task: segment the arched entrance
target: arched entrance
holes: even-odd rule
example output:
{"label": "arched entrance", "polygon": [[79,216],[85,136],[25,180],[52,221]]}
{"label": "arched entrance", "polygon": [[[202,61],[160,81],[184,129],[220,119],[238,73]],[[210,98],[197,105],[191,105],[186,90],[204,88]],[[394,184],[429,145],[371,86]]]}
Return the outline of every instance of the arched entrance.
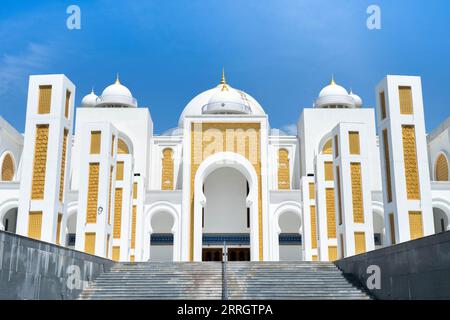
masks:
{"label": "arched entrance", "polygon": [[[258,181],[256,172],[252,164],[244,156],[230,152],[219,152],[205,159],[197,170],[194,183],[194,208],[193,251],[194,261],[201,261],[203,257],[203,250],[209,249],[203,245],[203,235],[204,215],[206,223],[210,221],[213,225],[206,230],[218,230],[223,233],[218,235],[217,241],[228,240],[236,240],[241,246],[228,242],[231,247],[246,249],[247,251],[236,252],[237,257],[244,257],[250,248],[250,260],[259,261],[259,247],[258,230],[259,226],[258,215]],[[217,199],[221,192],[223,197],[224,189],[237,202],[231,204],[227,193],[227,201],[223,202]],[[239,238],[239,233],[245,231],[248,235],[248,239]],[[240,217],[236,223],[232,222],[230,217]],[[232,187],[232,180],[237,183],[239,187]],[[237,232],[236,238],[226,238]],[[220,212],[213,212],[221,205]],[[223,225],[219,226],[219,221],[225,221]],[[218,169],[235,170],[231,171],[220,170],[214,173]],[[247,248],[242,244],[247,241]],[[219,181],[220,177],[227,180]],[[207,181],[210,174],[212,179]]]}
{"label": "arched entrance", "polygon": [[449,220],[447,215],[442,209],[438,208],[433,208],[433,215],[435,231],[436,234],[439,233],[449,230]]}
{"label": "arched entrance", "polygon": [[294,202],[287,202],[279,206],[274,214],[272,238],[272,243],[273,247],[272,254],[272,260],[277,261],[303,261],[302,232],[303,234],[302,225],[302,213],[300,205]]}
{"label": "arched entrance", "polygon": [[384,214],[382,209],[379,209],[374,206],[373,207],[373,224],[374,240],[374,244],[376,249],[380,248],[384,246],[386,242],[385,237],[385,229]]}
{"label": "arched entrance", "polygon": [[244,175],[236,169],[229,167],[223,167],[215,170],[207,176],[204,183],[203,190],[206,200],[202,213],[202,230],[203,238],[202,261],[221,261],[224,241],[227,245],[228,260],[233,261],[250,260],[250,211],[247,207],[246,201],[249,191],[249,187],[246,179]]}
{"label": "arched entrance", "polygon": [[10,208],[4,215],[2,220],[3,230],[12,233],[16,233],[17,222],[17,218],[18,208]]}

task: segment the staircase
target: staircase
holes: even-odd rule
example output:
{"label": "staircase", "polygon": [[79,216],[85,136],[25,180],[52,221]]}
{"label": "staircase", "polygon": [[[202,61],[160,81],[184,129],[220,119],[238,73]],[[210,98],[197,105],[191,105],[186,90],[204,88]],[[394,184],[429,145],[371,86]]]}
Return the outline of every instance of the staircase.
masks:
{"label": "staircase", "polygon": [[147,263],[118,263],[108,272],[101,275],[86,289],[80,294],[80,299],[220,299],[224,296],[229,299],[369,299],[370,297],[352,285],[334,264],[326,262],[227,262],[226,272],[222,272],[222,262],[181,262],[177,263],[163,262]]}

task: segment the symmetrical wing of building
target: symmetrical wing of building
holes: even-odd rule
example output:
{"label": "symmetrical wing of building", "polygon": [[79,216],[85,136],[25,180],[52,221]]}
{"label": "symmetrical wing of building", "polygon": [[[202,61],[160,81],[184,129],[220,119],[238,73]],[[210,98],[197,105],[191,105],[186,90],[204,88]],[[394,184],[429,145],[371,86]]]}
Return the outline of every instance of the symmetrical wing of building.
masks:
{"label": "symmetrical wing of building", "polygon": [[361,98],[332,81],[319,94],[312,107],[304,108],[297,123],[297,135],[290,135],[269,126],[269,118],[260,104],[250,95],[233,87],[222,78],[220,84],[194,97],[183,110],[176,127],[160,135],[154,134],[150,110],[139,105],[131,93],[118,79],[98,96],[92,93],[84,97],[79,107],[74,107],[75,85],[63,75],[30,76],[25,131],[22,135],[0,117],[0,229],[119,261],[154,261],[163,260],[186,261],[221,260],[223,250],[227,250],[229,260],[281,260],[330,261],[444,231],[449,230],[450,204],[449,162],[450,156],[450,117],[431,133],[426,135],[421,78],[409,76],[386,76],[375,89],[377,100],[376,109],[364,107]]}

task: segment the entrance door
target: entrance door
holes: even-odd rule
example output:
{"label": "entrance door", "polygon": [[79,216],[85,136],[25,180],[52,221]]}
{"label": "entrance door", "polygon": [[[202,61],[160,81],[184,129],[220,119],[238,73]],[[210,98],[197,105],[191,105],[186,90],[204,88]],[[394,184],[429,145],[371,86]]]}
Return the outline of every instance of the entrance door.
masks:
{"label": "entrance door", "polygon": [[202,252],[202,261],[222,261],[222,255],[223,253],[222,248],[204,248]]}
{"label": "entrance door", "polygon": [[228,248],[227,253],[228,251],[228,261],[250,261],[250,248]]}

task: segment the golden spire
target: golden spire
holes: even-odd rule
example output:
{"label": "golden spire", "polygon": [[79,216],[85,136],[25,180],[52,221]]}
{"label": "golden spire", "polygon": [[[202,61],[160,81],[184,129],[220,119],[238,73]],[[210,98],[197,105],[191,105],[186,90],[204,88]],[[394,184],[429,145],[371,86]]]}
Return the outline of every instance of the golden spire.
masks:
{"label": "golden spire", "polygon": [[224,67],[222,70],[222,77],[219,85],[223,86],[222,87],[221,91],[229,90],[228,89],[228,85],[227,85],[225,76]]}
{"label": "golden spire", "polygon": [[120,84],[119,73],[117,73],[116,78],[115,84]]}
{"label": "golden spire", "polygon": [[334,75],[333,73],[331,80],[330,85],[335,85],[336,84],[334,79]]}

